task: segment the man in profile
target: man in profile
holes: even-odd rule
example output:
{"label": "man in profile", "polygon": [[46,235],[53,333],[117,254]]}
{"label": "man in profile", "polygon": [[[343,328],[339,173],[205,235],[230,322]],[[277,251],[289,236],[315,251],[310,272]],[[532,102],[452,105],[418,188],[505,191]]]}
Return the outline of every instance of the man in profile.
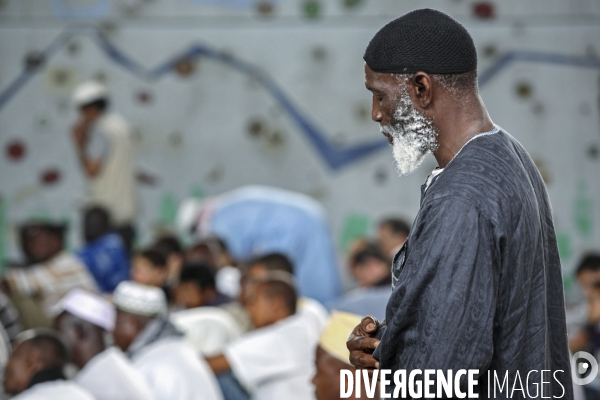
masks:
{"label": "man in profile", "polygon": [[[399,172],[403,175],[414,171],[428,153],[432,153],[440,165],[429,176],[422,188],[420,209],[407,240],[392,262],[392,294],[387,306],[385,323],[366,317],[354,330],[347,343],[352,364],[358,368],[378,368],[407,371],[431,369],[442,370],[477,369],[479,397],[518,398],[539,395],[572,400],[572,381],[567,343],[561,270],[550,204],[544,183],[529,154],[513,137],[493,123],[478,92],[476,51],[472,38],[464,27],[446,14],[430,9],[421,9],[409,13],[389,23],[374,36],[365,52],[366,87],[373,93],[372,116],[390,142]],[[502,381],[507,374],[509,389],[495,395],[487,392],[496,375]],[[460,382],[464,392],[467,377]]]}

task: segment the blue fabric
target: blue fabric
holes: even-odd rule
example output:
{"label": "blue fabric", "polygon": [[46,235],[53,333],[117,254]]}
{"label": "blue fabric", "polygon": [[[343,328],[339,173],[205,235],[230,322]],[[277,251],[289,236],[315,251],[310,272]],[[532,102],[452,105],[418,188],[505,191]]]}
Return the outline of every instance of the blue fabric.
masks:
{"label": "blue fabric", "polygon": [[341,292],[341,282],[332,238],[324,212],[319,203],[304,195],[268,187],[246,187],[223,196],[213,212],[210,222],[210,230],[225,241],[232,256],[238,260],[246,260],[253,257],[275,252],[287,255],[294,264],[296,278],[301,296],[312,298],[324,304],[337,298]]}
{"label": "blue fabric", "polygon": [[120,282],[129,279],[130,262],[127,252],[119,235],[114,233],[110,233],[88,244],[79,251],[78,255],[85,264],[95,279],[99,289],[103,292],[112,292]]}
{"label": "blue fabric", "polygon": [[227,372],[225,373],[217,374],[216,377],[222,392],[224,400],[250,400],[250,396],[235,377],[232,372]]}
{"label": "blue fabric", "polygon": [[373,316],[382,322],[385,318],[386,307],[392,291],[389,285],[382,286],[365,288],[358,288],[349,292],[336,300],[327,304],[328,311],[335,310],[347,312],[363,316]]}

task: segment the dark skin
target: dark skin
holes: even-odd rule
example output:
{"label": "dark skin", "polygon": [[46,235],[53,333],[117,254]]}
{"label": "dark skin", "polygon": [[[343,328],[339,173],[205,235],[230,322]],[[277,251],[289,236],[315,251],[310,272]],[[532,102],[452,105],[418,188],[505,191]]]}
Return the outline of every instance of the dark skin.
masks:
{"label": "dark skin", "polygon": [[41,228],[34,228],[29,229],[23,245],[23,252],[28,255],[30,263],[42,263],[48,261],[59,253],[60,253],[63,247],[63,242],[60,236],[45,229]]}
{"label": "dark skin", "polygon": [[[440,168],[444,168],[458,152],[466,142],[476,135],[493,129],[493,123],[479,94],[475,90],[462,92],[458,97],[454,95],[435,83],[431,75],[424,72],[417,72],[407,83],[408,91],[413,103],[414,107],[426,117],[432,120],[438,134],[439,147],[434,154]],[[374,72],[365,64],[366,88],[373,93],[372,114],[372,119],[382,125],[386,125],[390,123],[402,92],[402,86],[393,74]]]}
{"label": "dark skin", "polygon": [[185,307],[186,309],[200,307],[208,305],[216,297],[216,290],[213,288],[206,288],[202,289],[197,283],[189,281],[191,282],[179,282],[174,291],[174,300],[175,304]]}
{"label": "dark skin", "polygon": [[104,330],[97,326],[81,319],[67,312],[62,312],[54,321],[54,329],[61,333],[65,338],[69,347],[72,362],[81,370],[92,358],[106,349],[104,338]]}
{"label": "dark skin", "polygon": [[[478,134],[493,129],[493,123],[478,92],[473,89],[466,89],[456,93],[450,93],[436,83],[432,76],[422,71],[416,73],[406,83],[408,93],[416,110],[432,121],[438,135],[439,148],[433,154],[440,168],[445,168],[463,146],[472,138]],[[390,124],[402,93],[403,86],[394,74],[374,72],[365,64],[365,87],[373,93],[372,110],[372,119],[382,125]],[[379,363],[371,356],[380,341],[373,337],[381,323],[372,317],[365,317],[353,331],[346,344],[350,352],[350,361],[356,368],[372,370],[379,367]],[[393,138],[386,136],[391,144]]]}
{"label": "dark skin", "polygon": [[115,328],[113,332],[113,338],[115,343],[124,353],[139,334],[154,317],[141,316],[117,309]]}
{"label": "dark skin", "polygon": [[99,119],[103,112],[97,107],[90,105],[81,107],[79,111],[80,117],[76,123],[72,126],[72,136],[80,163],[87,177],[95,177],[100,171],[103,163],[99,160],[95,160],[88,157],[85,151],[85,147],[88,141],[90,129],[94,122]]}
{"label": "dark skin", "polygon": [[39,350],[32,346],[30,342],[25,341],[17,344],[6,365],[5,369],[3,386],[6,392],[10,394],[18,394],[26,390],[29,383],[35,374],[46,367],[42,355]]}
{"label": "dark skin", "polygon": [[[318,345],[316,352],[316,371],[312,381],[315,388],[315,395],[318,400],[340,400],[340,371],[343,369],[351,371],[354,375],[356,369],[334,357]],[[366,398],[366,393],[363,383],[361,392]],[[353,390],[351,398],[357,398]]]}

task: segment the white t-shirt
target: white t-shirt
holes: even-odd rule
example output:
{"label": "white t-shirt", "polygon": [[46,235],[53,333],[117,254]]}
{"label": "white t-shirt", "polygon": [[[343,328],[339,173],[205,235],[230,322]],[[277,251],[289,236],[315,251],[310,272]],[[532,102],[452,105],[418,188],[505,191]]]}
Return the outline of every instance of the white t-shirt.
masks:
{"label": "white t-shirt", "polygon": [[250,393],[253,400],[314,400],[314,391],[311,381],[315,371],[314,361],[317,342],[314,332],[314,327],[301,315],[293,315],[273,325],[250,332],[226,348],[224,354],[230,365],[233,373],[238,380]]}
{"label": "white t-shirt", "polygon": [[185,334],[186,339],[192,346],[198,355],[202,355],[206,357],[214,356],[222,353],[224,348],[228,343],[232,342],[240,337],[242,333],[240,328],[231,315],[226,311],[220,308],[204,306],[171,313],[169,318],[174,325]]}
{"label": "white t-shirt", "polygon": [[11,399],[13,400],[94,400],[93,396],[74,382],[62,380],[54,380],[56,381],[43,382],[35,385],[16,396]]}
{"label": "white t-shirt", "polygon": [[215,377],[203,358],[198,356],[192,347],[188,344],[184,338],[166,338],[149,345],[138,353],[132,360],[133,366],[139,371],[149,384],[158,400],[223,400],[222,394]]}
{"label": "white t-shirt", "polygon": [[149,385],[141,374],[135,369],[131,363],[121,351],[115,347],[111,347],[92,358],[78,374],[74,380],[82,387],[88,391],[98,400],[155,400],[155,397]]}
{"label": "white t-shirt", "polygon": [[303,297],[298,300],[297,307],[297,314],[305,318],[312,328],[312,332],[316,341],[318,342],[323,331],[328,323],[329,317],[328,311],[317,301],[313,299],[305,297]]}
{"label": "white t-shirt", "polygon": [[128,123],[119,115],[113,113],[109,113],[102,116],[94,127],[102,132],[95,132],[95,135],[104,135],[103,141],[107,142],[106,146],[91,144],[91,157],[102,160],[102,165],[99,173],[94,177],[88,179],[87,195],[90,205],[100,205],[106,207],[110,212],[114,223],[118,225],[130,223],[135,219],[137,204],[135,186],[134,151],[133,147],[132,130]]}

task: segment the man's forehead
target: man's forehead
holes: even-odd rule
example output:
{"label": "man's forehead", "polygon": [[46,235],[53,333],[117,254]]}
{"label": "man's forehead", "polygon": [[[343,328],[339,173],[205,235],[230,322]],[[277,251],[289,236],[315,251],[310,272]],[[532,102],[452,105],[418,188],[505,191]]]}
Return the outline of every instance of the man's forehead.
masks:
{"label": "man's forehead", "polygon": [[389,90],[398,88],[402,84],[397,78],[395,74],[389,73],[381,73],[375,72],[370,69],[365,62],[365,86],[370,90]]}

